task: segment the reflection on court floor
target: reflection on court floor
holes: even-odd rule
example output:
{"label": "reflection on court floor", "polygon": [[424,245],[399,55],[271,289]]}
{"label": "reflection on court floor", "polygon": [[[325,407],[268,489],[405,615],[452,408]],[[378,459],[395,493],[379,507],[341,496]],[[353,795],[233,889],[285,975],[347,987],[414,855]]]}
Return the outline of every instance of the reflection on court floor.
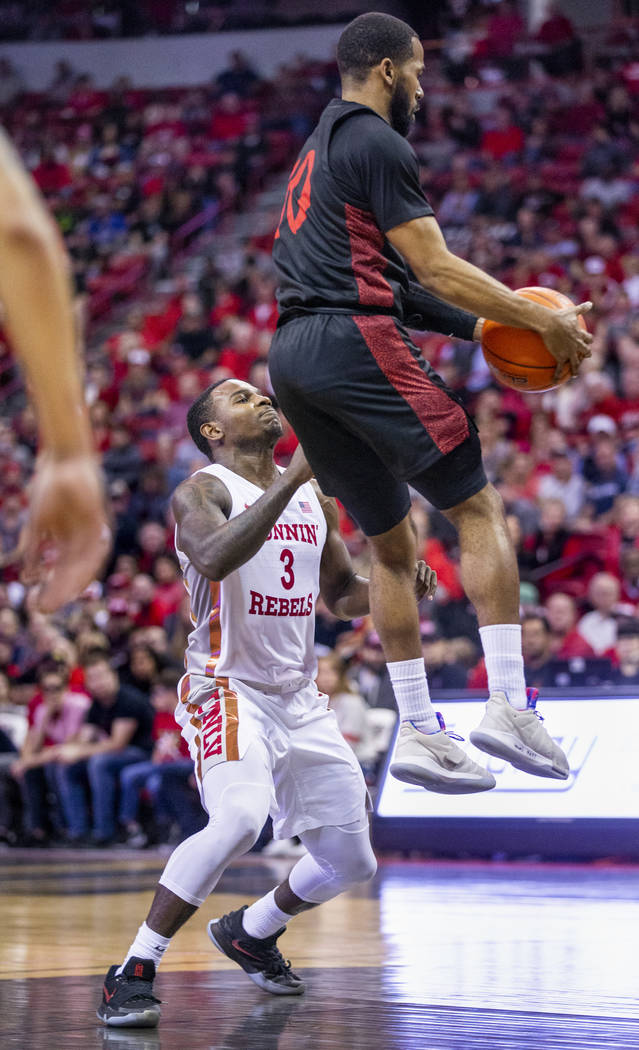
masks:
{"label": "reflection on court floor", "polygon": [[94,1019],[102,977],[109,964],[119,960],[146,911],[164,859],[156,855],[9,852],[0,859],[0,905],[4,922],[0,948],[0,1043],[4,1050],[116,1047],[122,1050],[352,1050],[447,1050],[639,1047],[639,1005],[636,994],[637,869],[629,867],[422,863],[383,863],[373,884],[296,918],[281,941],[282,949],[308,981],[308,993],[301,1001],[268,998],[210,946],[204,931],[208,918],[257,896],[284,876],[291,863],[250,857],[230,869],[208,903],[174,940],[160,970],[156,990],[164,1002],[161,1028],[151,1032],[106,1029]]}

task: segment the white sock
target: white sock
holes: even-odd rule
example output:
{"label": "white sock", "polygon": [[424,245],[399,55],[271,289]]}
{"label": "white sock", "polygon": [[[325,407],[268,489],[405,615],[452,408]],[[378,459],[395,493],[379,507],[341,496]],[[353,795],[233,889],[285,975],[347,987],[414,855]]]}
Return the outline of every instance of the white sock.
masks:
{"label": "white sock", "polygon": [[387,666],[399,712],[400,721],[411,721],[416,728],[425,733],[439,732],[440,728],[430,697],[423,658],[409,660],[389,662]]}
{"label": "white sock", "polygon": [[275,889],[249,906],[244,913],[242,919],[242,925],[245,931],[249,936],[260,939],[271,936],[287,924],[293,916],[282,911],[275,903]]}
{"label": "white sock", "polygon": [[122,973],[126,964],[131,957],[143,959],[152,959],[157,968],[162,960],[164,954],[170,943],[170,938],[164,937],[150,929],[144,921],[138,931],[136,937],[129,950],[123,963],[117,971],[118,975]]}
{"label": "white sock", "polygon": [[522,630],[520,624],[501,624],[481,627],[480,634],[484,653],[490,693],[504,692],[510,704],[518,710],[526,709],[527,701],[521,641]]}

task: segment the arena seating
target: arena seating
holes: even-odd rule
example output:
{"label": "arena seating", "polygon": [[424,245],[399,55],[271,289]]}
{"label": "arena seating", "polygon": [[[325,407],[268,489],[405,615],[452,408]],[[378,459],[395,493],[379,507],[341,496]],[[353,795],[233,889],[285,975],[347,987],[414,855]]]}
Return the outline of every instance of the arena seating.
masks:
{"label": "arena seating", "polygon": [[[19,578],[19,533],[25,510],[24,493],[37,445],[33,415],[6,343],[0,344],[0,392],[7,409],[0,426],[0,677],[9,682],[13,703],[27,703],[36,690],[38,652],[55,651],[77,668],[87,647],[110,644],[125,667],[136,644],[149,644],[167,661],[179,663],[188,627],[188,610],[175,585],[169,494],[202,461],[185,434],[186,408],[204,385],[226,375],[241,376],[268,390],[267,353],[276,321],[275,282],[269,251],[287,171],[301,142],[337,86],[335,67],[319,62],[292,66],[270,83],[242,62],[228,91],[229,76],[195,90],[146,91],[122,80],[106,91],[95,89],[89,74],[63,67],[45,95],[5,92],[0,68],[0,118],[20,149],[62,230],[72,259],[78,311],[86,332],[87,392],[96,443],[103,457],[114,523],[115,547],[105,576],[68,610],[46,623],[29,609]],[[416,332],[417,345],[478,418],[488,474],[503,497],[521,563],[523,605],[529,615],[548,615],[548,652],[530,659],[530,678],[553,657],[571,658],[563,643],[573,630],[590,645],[587,615],[601,618],[611,644],[590,654],[618,680],[639,683],[639,657],[616,649],[617,626],[626,640],[639,613],[639,152],[639,98],[631,51],[638,29],[631,21],[611,32],[600,65],[584,61],[577,34],[570,36],[572,60],[554,52],[551,38],[514,36],[519,62],[498,41],[514,27],[486,22],[458,25],[468,44],[461,63],[450,32],[428,59],[425,80],[426,101],[413,136],[424,187],[452,248],[512,286],[552,285],[576,301],[592,299],[593,354],[576,381],[545,395],[524,395],[494,387],[478,347]],[[440,517],[416,501],[414,511],[423,555],[439,570],[440,590],[434,606],[424,610],[424,647],[457,682],[483,685],[476,626],[459,585],[455,536]],[[318,632],[322,652],[335,647],[348,664],[352,681],[373,706],[385,695],[370,622],[341,630],[320,610]],[[343,513],[343,533],[356,562],[366,570],[365,542]],[[552,595],[567,595],[574,612],[569,626],[552,614]],[[277,452],[284,464],[296,445],[288,430]]]}

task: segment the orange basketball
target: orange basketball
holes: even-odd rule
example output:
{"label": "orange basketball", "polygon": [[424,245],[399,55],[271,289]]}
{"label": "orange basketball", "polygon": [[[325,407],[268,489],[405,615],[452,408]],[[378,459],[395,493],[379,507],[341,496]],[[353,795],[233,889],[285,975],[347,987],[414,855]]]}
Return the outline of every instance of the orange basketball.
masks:
{"label": "orange basketball", "polygon": [[[508,326],[489,320],[484,323],[482,334],[482,348],[485,359],[494,377],[500,384],[522,391],[546,391],[563,384],[571,377],[570,367],[567,363],[558,381],[554,377],[557,362],[547,349],[540,335],[533,331]],[[568,297],[550,288],[538,287],[524,287],[516,290],[516,294],[555,310],[574,305]],[[586,325],[583,316],[578,317],[579,324],[585,331]]]}

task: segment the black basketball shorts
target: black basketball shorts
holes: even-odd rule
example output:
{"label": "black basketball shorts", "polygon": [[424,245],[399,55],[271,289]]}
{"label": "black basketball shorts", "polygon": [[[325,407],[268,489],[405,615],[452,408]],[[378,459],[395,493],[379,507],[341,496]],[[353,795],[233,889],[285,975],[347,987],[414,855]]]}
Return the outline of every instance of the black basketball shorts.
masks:
{"label": "black basketball shorts", "polygon": [[309,314],[294,318],[279,328],[274,336],[269,357],[269,372],[277,401],[295,431],[323,492],[339,499],[367,536],[379,535],[400,523],[410,508],[409,484],[440,510],[448,509],[471,497],[487,484],[476,427],[461,404],[423,359],[404,328],[390,315]]}

